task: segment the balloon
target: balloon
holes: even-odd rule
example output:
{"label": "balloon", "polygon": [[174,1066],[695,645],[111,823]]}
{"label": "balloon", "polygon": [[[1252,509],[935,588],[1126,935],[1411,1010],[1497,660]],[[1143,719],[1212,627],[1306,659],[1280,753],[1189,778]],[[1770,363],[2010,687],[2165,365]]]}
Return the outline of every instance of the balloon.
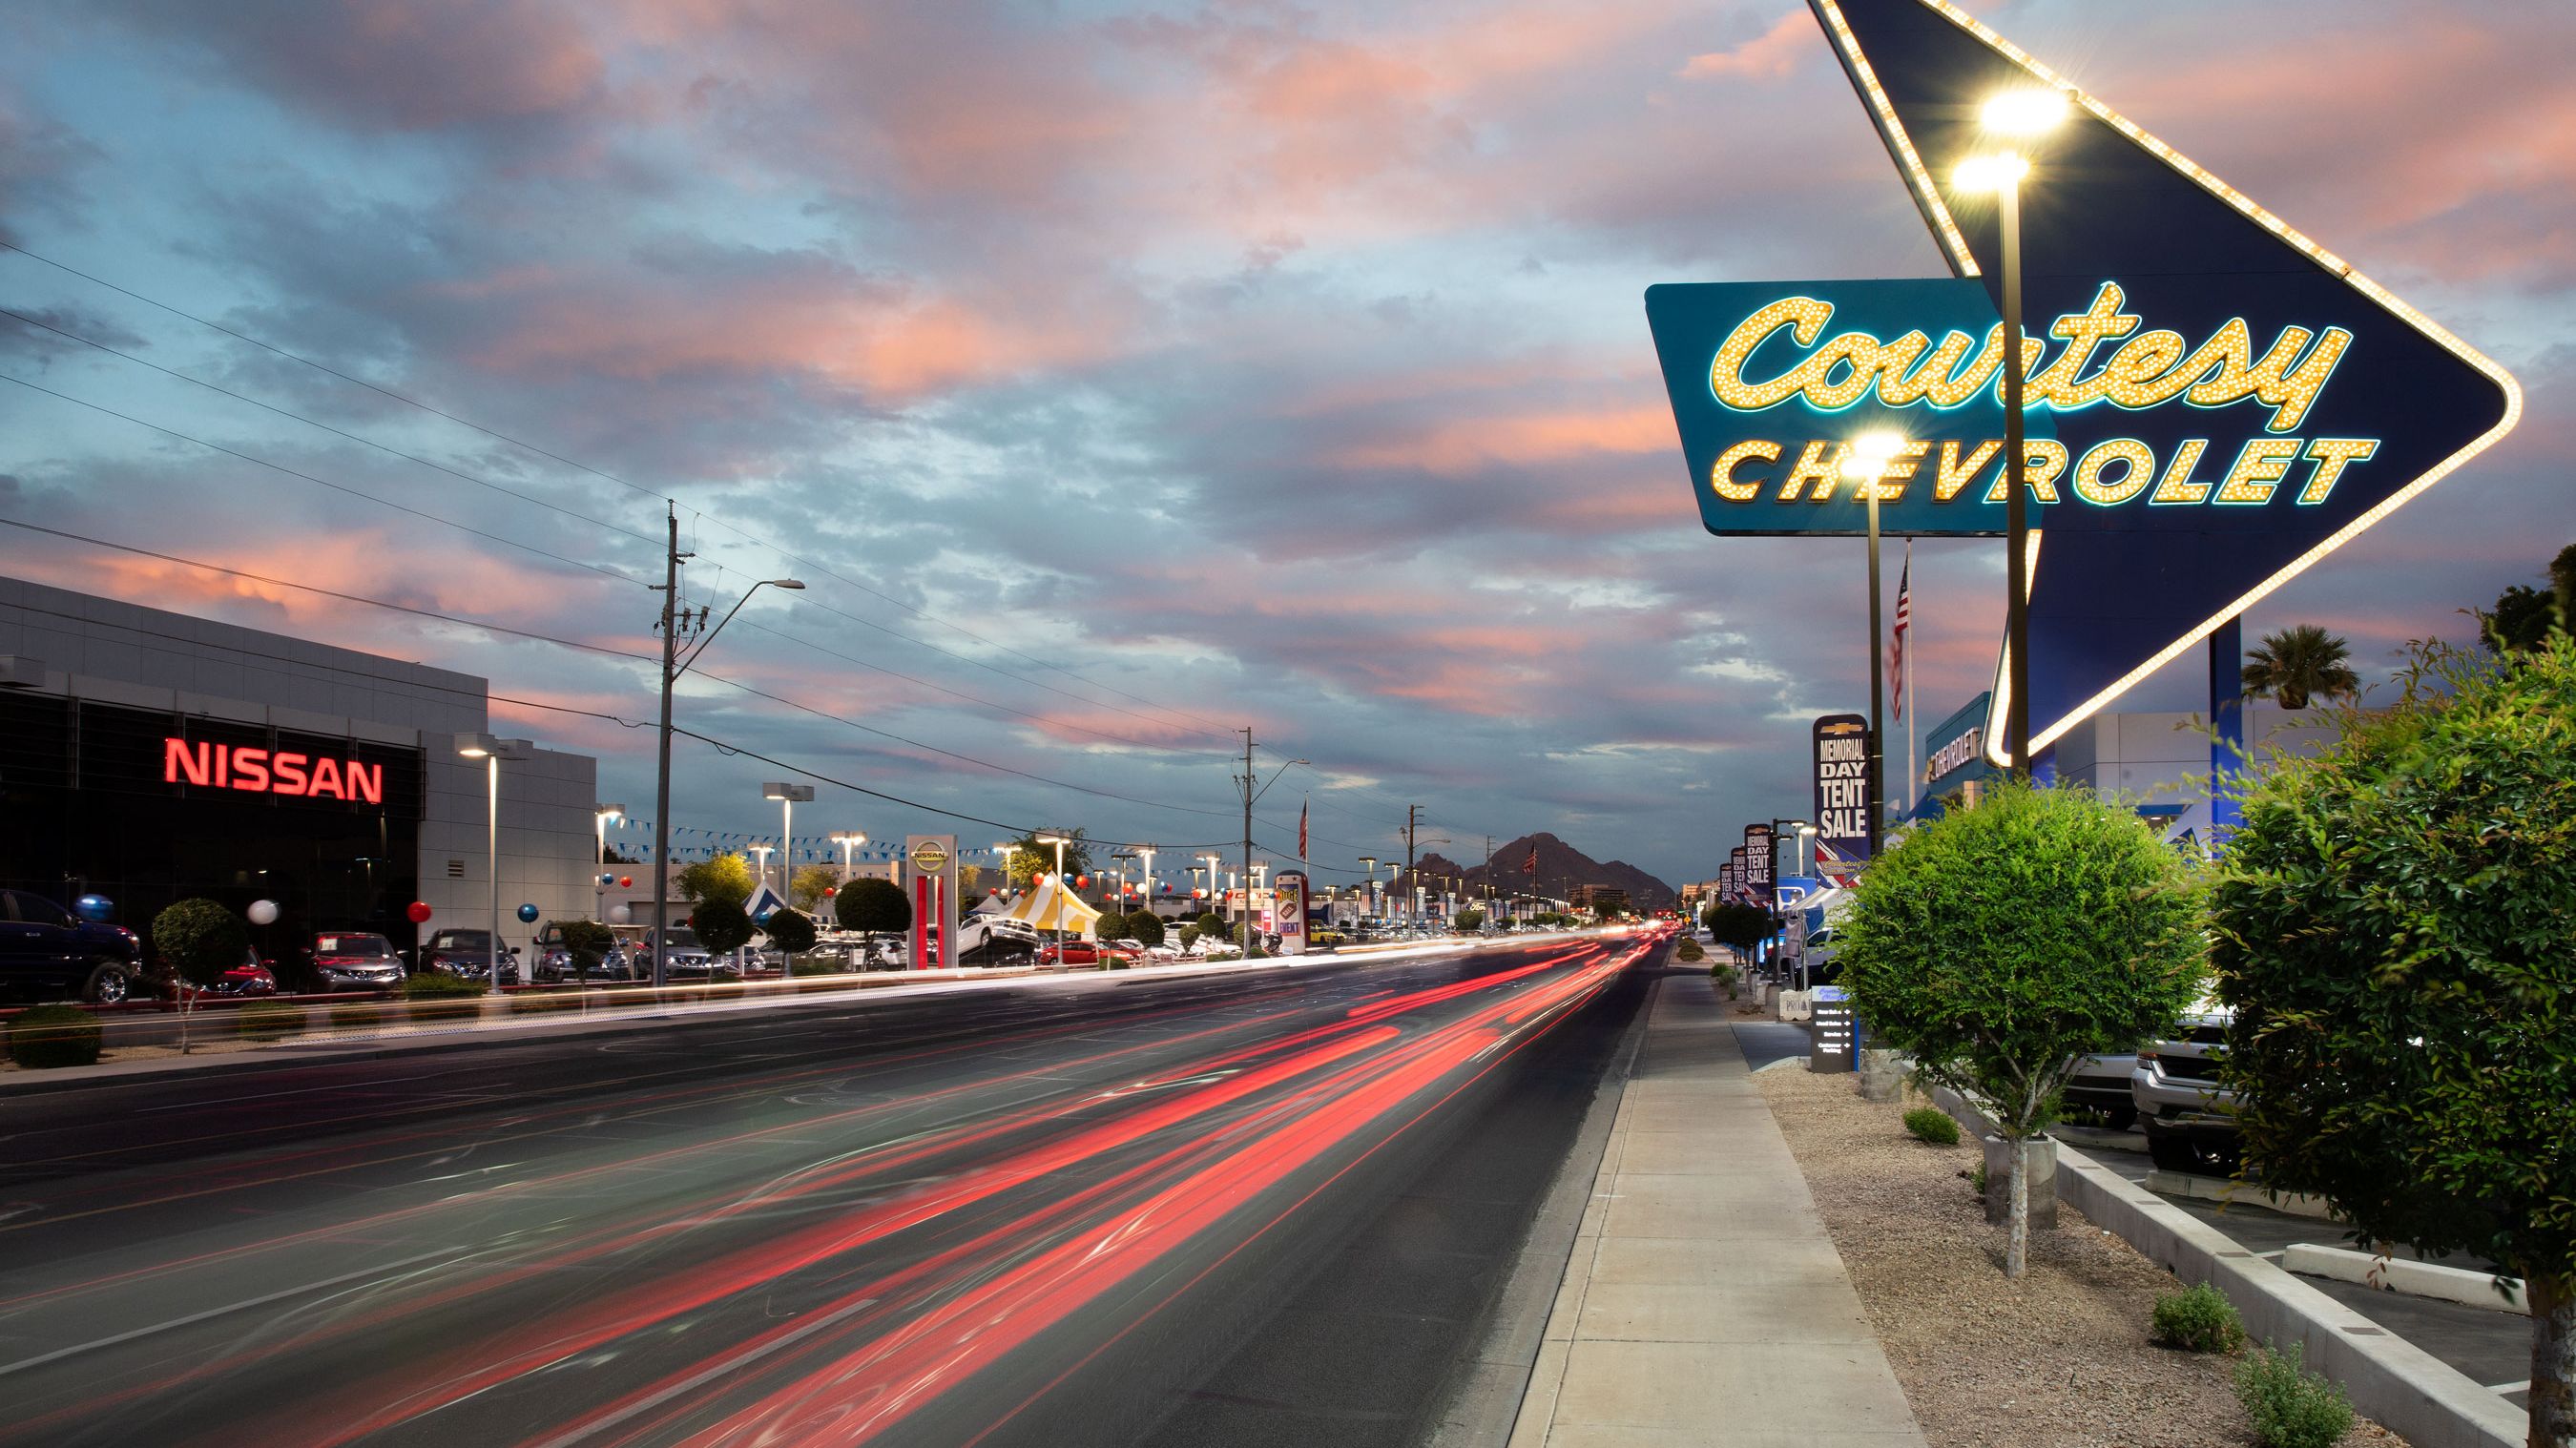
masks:
{"label": "balloon", "polygon": [[517,908],[516,914],[519,920],[524,923],[533,923],[539,918],[540,912],[539,907],[532,903],[524,903]]}
{"label": "balloon", "polygon": [[247,917],[252,924],[264,926],[275,923],[279,915],[279,906],[273,901],[264,899],[253,902],[246,910]]}
{"label": "balloon", "polygon": [[827,886],[824,892],[825,898],[836,898],[837,894],[837,886]]}
{"label": "balloon", "polygon": [[1075,880],[1075,888],[1080,889],[1088,888],[1090,883],[1089,879],[1087,875],[1078,875]]}
{"label": "balloon", "polygon": [[621,903],[612,907],[610,911],[610,923],[622,925],[632,923],[633,914],[632,907],[627,904]]}
{"label": "balloon", "polygon": [[432,909],[426,902],[414,901],[407,906],[405,913],[408,920],[415,925],[425,924],[431,918]]}
{"label": "balloon", "polygon": [[633,884],[633,880],[631,876],[620,876],[617,881],[619,888],[631,888]]}
{"label": "balloon", "polygon": [[107,897],[95,894],[83,894],[75,903],[75,912],[81,919],[95,923],[103,923],[109,920],[114,910],[113,902]]}

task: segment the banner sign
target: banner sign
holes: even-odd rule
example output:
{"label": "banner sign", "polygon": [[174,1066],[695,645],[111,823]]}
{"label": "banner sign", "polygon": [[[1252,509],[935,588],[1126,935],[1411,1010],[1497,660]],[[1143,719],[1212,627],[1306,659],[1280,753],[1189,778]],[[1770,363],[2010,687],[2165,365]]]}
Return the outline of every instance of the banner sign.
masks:
{"label": "banner sign", "polygon": [[1307,917],[1307,879],[1302,872],[1286,870],[1274,875],[1272,893],[1273,928],[1278,936],[1280,953],[1300,956],[1308,950]]}
{"label": "banner sign", "polygon": [[1774,827],[1767,823],[1746,826],[1744,832],[1745,884],[1753,903],[1768,907],[1773,904],[1775,867]]}
{"label": "banner sign", "polygon": [[[2018,197],[2029,492],[2039,550],[2031,599],[2031,719],[2035,751],[2500,439],[2521,415],[2520,387],[2502,368],[2277,217],[2035,61],[1950,0],[1809,0],[1954,273],[1949,279],[1665,285],[1649,289],[1645,303],[1703,526],[1722,535],[1857,534],[1865,528],[1864,489],[1876,489],[1883,531],[1900,534],[1996,534],[2004,529],[2001,384],[2009,353],[2000,326],[2001,209],[1993,193],[1966,189],[1958,168],[2003,144],[1983,128],[1975,98],[2032,93],[2063,101],[2065,119],[2023,145]],[[1845,476],[1859,435],[1888,432],[1896,450],[1872,478]]]}
{"label": "banner sign", "polygon": [[1849,862],[1869,857],[1869,812],[1872,805],[1867,717],[1857,714],[1836,714],[1817,718],[1811,727],[1814,818],[1820,860],[1827,849]]}

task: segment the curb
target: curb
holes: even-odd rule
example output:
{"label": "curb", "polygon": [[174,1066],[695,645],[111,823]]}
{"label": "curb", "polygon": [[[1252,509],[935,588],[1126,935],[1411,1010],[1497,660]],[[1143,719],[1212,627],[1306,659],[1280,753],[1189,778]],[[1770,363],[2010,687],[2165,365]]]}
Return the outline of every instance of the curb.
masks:
{"label": "curb", "polygon": [[2287,1272],[2345,1282],[2472,1307],[2525,1316],[2529,1313],[2522,1283],[2512,1278],[2500,1279],[2512,1285],[2499,1291],[2499,1278],[2492,1274],[2403,1258],[2386,1258],[2352,1250],[2305,1243],[2288,1246],[2280,1266]]}
{"label": "curb", "polygon": [[2323,1198],[2299,1193],[2273,1193],[2256,1184],[2159,1169],[2149,1171],[2143,1186],[2151,1192],[2217,1203],[2223,1207],[2244,1204],[2258,1206],[2277,1213],[2329,1222],[2338,1221]]}
{"label": "curb", "polygon": [[2306,1365],[2345,1387],[2355,1410],[2391,1429],[2417,1448],[2521,1448],[2528,1428],[2525,1410],[2168,1203],[2061,1143],[2057,1178],[2059,1197],[2187,1284],[2208,1283],[2218,1288],[2240,1312],[2250,1337],[2259,1342],[2302,1344]]}
{"label": "curb", "polygon": [[0,1099],[296,1069],[309,1066],[542,1043],[563,1039],[738,1023],[746,1015],[785,1010],[847,1008],[996,989],[1024,988],[1033,981],[1056,979],[1095,980],[1103,987],[1167,980],[1323,968],[1359,968],[1374,960],[1323,955],[1204,965],[1142,967],[1126,971],[1014,972],[836,991],[770,996],[586,1020],[532,1017],[523,1025],[505,1022],[500,1028],[468,1027],[384,1039],[286,1044],[220,1056],[174,1058],[83,1067],[0,1072]]}

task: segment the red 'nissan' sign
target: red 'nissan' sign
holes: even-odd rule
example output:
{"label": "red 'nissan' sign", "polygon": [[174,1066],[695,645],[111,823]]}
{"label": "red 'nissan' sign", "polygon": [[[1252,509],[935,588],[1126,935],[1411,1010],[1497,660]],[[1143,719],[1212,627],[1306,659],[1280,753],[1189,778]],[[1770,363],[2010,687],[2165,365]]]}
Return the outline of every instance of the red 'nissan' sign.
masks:
{"label": "red 'nissan' sign", "polygon": [[383,766],[287,751],[187,741],[176,737],[165,739],[164,782],[296,796],[339,799],[378,804],[383,802]]}

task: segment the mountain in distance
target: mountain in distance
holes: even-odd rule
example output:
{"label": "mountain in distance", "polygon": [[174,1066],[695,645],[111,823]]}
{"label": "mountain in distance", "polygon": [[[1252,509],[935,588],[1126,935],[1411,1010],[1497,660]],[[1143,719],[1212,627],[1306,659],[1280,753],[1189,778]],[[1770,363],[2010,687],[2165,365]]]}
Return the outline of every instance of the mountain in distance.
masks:
{"label": "mountain in distance", "polygon": [[[1539,832],[1496,845],[1493,857],[1493,883],[1496,890],[1533,889],[1550,896],[1570,897],[1577,886],[1591,883],[1625,890],[1632,907],[1647,912],[1670,908],[1677,899],[1674,887],[1624,861],[1597,862],[1549,832]],[[1486,881],[1487,870],[1482,863],[1463,867],[1437,853],[1424,853],[1415,866],[1425,888],[1437,888],[1428,876],[1459,877],[1479,886]],[[1534,849],[1538,860],[1535,875],[1524,869]],[[1409,888],[1416,881],[1404,879],[1397,888]]]}

